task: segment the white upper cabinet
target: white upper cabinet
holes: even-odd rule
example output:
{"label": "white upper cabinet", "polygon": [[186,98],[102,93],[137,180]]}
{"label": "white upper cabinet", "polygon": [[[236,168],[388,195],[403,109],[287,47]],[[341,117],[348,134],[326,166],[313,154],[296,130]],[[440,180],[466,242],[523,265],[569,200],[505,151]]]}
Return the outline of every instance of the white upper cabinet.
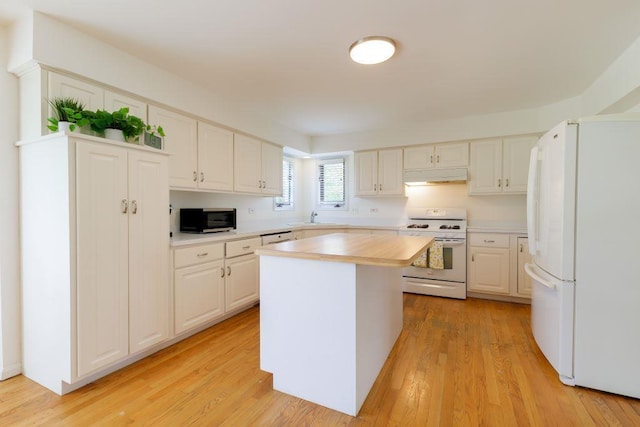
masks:
{"label": "white upper cabinet", "polygon": [[147,120],[147,104],[141,101],[131,97],[107,90],[104,90],[104,110],[111,112],[119,110],[121,108],[125,107],[129,108],[129,114],[141,118],[146,124]]}
{"label": "white upper cabinet", "polygon": [[262,143],[262,173],[264,185],[262,193],[272,195],[282,195],[283,163],[283,151],[281,147],[272,144]]}
{"label": "white upper cabinet", "polygon": [[278,195],[282,193],[282,148],[256,139],[248,136],[238,134],[235,136],[234,151],[234,191],[239,192],[266,195]]}
{"label": "white upper cabinet", "polygon": [[404,196],[404,189],[402,161],[403,154],[401,149],[389,149],[391,150],[368,151],[358,152],[354,154],[355,168],[355,196]]}
{"label": "white upper cabinet", "polygon": [[197,184],[198,188],[202,189],[226,191],[233,191],[234,149],[234,135],[231,131],[208,124],[202,122],[198,122],[197,165]]}
{"label": "white upper cabinet", "polygon": [[475,195],[490,194],[526,194],[530,149],[536,142],[536,137],[524,137],[501,140],[492,140],[472,142],[471,147],[469,186],[469,194]]}
{"label": "white upper cabinet", "polygon": [[417,170],[437,168],[467,167],[469,162],[469,151],[467,143],[448,143],[446,144],[436,144],[414,147],[409,147],[404,149],[404,170]]}
{"label": "white upper cabinet", "polygon": [[197,158],[198,154],[197,147],[198,142],[197,135],[197,121],[192,118],[151,105],[148,107],[149,119],[149,123],[162,126],[166,135],[164,139],[164,149],[171,154],[169,165],[169,185],[172,187],[183,188],[197,188],[198,184]]}
{"label": "white upper cabinet", "polygon": [[[48,98],[51,99],[55,97],[73,98],[78,100],[84,104],[86,109],[94,111],[104,108],[104,89],[98,86],[56,73],[48,72]],[[49,110],[49,116],[53,113]]]}

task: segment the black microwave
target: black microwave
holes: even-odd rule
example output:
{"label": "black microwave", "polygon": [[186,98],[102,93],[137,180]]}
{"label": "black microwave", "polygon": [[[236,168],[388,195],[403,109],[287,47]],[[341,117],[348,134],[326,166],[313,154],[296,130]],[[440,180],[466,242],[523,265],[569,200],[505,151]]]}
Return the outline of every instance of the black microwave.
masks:
{"label": "black microwave", "polygon": [[182,208],[180,211],[180,231],[191,233],[206,233],[230,231],[236,229],[236,208]]}

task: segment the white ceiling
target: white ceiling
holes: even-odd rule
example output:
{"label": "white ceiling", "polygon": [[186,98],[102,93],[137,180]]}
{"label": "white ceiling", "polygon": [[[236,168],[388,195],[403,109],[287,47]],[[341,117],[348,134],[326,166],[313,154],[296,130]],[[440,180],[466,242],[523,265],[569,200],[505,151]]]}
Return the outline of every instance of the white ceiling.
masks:
{"label": "white ceiling", "polygon": [[[640,34],[640,1],[634,0],[398,0],[165,0],[1,0],[0,23],[8,24],[28,8],[39,10],[145,60],[239,102],[305,135],[321,135],[395,127],[415,123],[539,107],[581,94]],[[351,63],[347,50],[353,41],[369,34],[394,37],[399,47],[396,57],[376,67]]]}

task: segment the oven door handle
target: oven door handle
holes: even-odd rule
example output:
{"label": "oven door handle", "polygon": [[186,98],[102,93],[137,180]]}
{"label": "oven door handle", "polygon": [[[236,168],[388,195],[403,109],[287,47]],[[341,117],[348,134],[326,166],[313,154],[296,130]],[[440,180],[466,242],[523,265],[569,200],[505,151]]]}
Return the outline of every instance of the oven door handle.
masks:
{"label": "oven door handle", "polygon": [[456,240],[440,239],[436,238],[435,241],[439,241],[443,243],[447,244],[447,246],[461,246],[466,244],[465,240]]}

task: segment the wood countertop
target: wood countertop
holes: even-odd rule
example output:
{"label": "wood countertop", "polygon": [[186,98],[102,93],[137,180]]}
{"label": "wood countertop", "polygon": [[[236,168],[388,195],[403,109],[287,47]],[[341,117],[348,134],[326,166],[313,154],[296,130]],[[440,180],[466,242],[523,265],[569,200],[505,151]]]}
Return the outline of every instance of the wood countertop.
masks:
{"label": "wood countertop", "polygon": [[370,235],[362,234],[334,233],[315,237],[269,245],[258,248],[255,252],[258,255],[276,256],[306,259],[392,267],[403,267],[408,266],[420,256],[433,242],[433,237]]}

